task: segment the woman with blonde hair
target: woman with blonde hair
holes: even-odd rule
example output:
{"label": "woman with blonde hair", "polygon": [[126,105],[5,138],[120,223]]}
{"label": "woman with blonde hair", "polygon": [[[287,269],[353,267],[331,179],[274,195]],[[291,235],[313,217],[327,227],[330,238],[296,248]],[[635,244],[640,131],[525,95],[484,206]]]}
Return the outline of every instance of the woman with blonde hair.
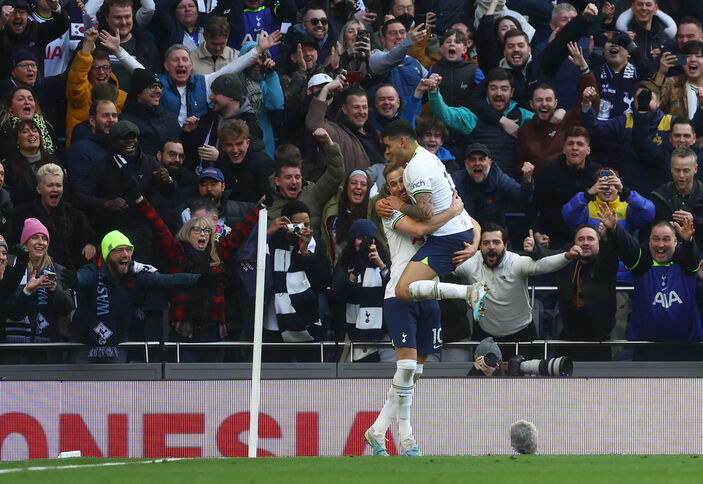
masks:
{"label": "woman with blonde hair", "polygon": [[[194,217],[185,222],[175,237],[148,201],[140,196],[136,201],[136,211],[146,219],[151,225],[156,245],[166,262],[168,274],[183,273],[201,274],[219,278],[225,275],[223,263],[232,256],[246,239],[258,220],[258,206],[250,213],[225,236],[216,241],[214,228],[211,221],[204,217]],[[202,288],[175,292],[170,295],[169,321],[173,329],[173,339],[182,342],[214,342],[223,340],[227,333],[225,318],[224,281],[219,279],[214,288]],[[180,351],[182,362],[221,362],[224,357],[224,349],[195,349]]]}

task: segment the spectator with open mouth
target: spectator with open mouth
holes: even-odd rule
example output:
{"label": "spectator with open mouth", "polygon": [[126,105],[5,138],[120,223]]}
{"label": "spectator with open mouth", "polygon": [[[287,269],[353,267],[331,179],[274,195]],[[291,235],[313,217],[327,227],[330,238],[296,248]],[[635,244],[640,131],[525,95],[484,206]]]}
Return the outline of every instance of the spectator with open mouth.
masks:
{"label": "spectator with open mouth", "polygon": [[54,155],[50,155],[43,147],[41,143],[40,128],[33,119],[19,121],[15,130],[14,135],[8,143],[8,153],[4,163],[6,172],[6,187],[10,194],[15,205],[33,201],[36,195],[36,173],[41,166],[47,163],[60,163]]}
{"label": "spectator with open mouth", "polygon": [[8,142],[8,138],[14,138],[13,129],[17,129],[19,121],[33,121],[39,130],[39,138],[42,150],[51,155],[57,152],[57,142],[54,130],[43,113],[33,90],[25,87],[14,87],[3,99],[0,105],[0,158],[6,157],[11,146],[16,145],[16,140]]}

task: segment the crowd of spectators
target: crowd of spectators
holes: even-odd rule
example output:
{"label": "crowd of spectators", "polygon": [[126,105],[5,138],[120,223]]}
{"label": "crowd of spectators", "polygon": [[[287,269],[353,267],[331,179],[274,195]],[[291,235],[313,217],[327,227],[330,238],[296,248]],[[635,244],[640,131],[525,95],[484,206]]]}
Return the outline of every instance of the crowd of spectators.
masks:
{"label": "crowd of spectators", "polygon": [[[573,341],[644,340],[662,344],[617,353],[608,346],[563,346],[556,351],[581,360],[638,359],[703,359],[703,348],[689,344],[703,340],[700,311],[703,275],[699,248],[703,242],[703,171],[698,170],[703,134],[703,2],[655,0],[474,0],[328,0],[2,0],[0,16],[0,341],[7,343],[81,342],[81,351],[5,349],[0,354],[3,363],[124,362],[138,357],[118,347],[121,342],[151,339],[185,342],[252,341],[258,210],[268,207],[264,341],[274,343],[387,342],[382,299],[392,263],[376,202],[391,195],[381,132],[389,123],[404,119],[416,129],[419,143],[441,159],[467,212],[484,228],[479,251],[449,278],[491,281],[486,316],[475,322],[463,303],[442,303],[444,343],[492,338],[498,343],[548,338]],[[181,350],[182,362],[246,361],[249,353],[217,346]],[[264,361],[320,361],[320,350],[302,345],[271,345],[264,352]],[[339,345],[346,350],[325,357],[343,361],[387,361],[394,352],[365,345]],[[527,293],[528,278],[559,288],[535,305]],[[472,360],[466,353],[445,351],[438,358]]]}

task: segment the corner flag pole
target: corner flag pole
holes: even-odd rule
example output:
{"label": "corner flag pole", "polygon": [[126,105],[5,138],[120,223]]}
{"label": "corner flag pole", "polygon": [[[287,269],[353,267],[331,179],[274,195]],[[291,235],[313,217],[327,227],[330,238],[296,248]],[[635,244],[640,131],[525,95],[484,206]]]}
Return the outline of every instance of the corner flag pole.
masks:
{"label": "corner flag pole", "polygon": [[262,344],[263,315],[264,305],[266,253],[267,213],[266,208],[262,208],[259,213],[257,245],[256,284],[255,304],[252,373],[251,384],[249,433],[248,446],[248,457],[253,458],[257,457],[258,437],[258,426],[260,403],[260,391]]}

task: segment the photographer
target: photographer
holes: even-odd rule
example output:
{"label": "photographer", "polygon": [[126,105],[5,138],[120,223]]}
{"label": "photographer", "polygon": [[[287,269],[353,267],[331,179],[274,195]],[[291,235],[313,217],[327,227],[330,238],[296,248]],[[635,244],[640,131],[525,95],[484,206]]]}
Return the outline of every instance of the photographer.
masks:
{"label": "photographer", "polygon": [[[266,310],[263,336],[264,342],[311,342],[323,339],[325,332],[319,313],[319,301],[321,293],[328,286],[330,277],[330,267],[325,255],[325,245],[314,237],[311,224],[310,209],[301,200],[294,200],[284,205],[281,210],[281,216],[273,221],[268,230],[268,249],[271,259],[267,266],[273,267],[273,298],[269,300]],[[276,347],[264,350],[264,361],[289,362],[287,361],[312,362],[320,360],[319,348],[302,346],[291,349]]]}
{"label": "photographer", "polygon": [[[380,234],[375,224],[367,219],[358,219],[351,225],[347,238],[347,243],[334,270],[330,296],[335,298],[330,305],[336,313],[334,318],[337,323],[337,334],[346,333],[350,341],[376,341],[387,340],[387,332],[385,328],[383,313],[383,304],[385,288],[390,276],[390,257],[381,244],[376,244]],[[351,361],[395,361],[393,351],[386,348],[380,349],[373,347],[355,346],[351,356]],[[341,322],[345,322],[343,329],[339,327]],[[383,357],[385,353],[390,353],[388,358]]]}
{"label": "photographer", "polygon": [[482,377],[505,376],[505,372],[502,363],[502,352],[491,336],[483,339],[474,351],[474,363],[468,374],[469,377]]}

